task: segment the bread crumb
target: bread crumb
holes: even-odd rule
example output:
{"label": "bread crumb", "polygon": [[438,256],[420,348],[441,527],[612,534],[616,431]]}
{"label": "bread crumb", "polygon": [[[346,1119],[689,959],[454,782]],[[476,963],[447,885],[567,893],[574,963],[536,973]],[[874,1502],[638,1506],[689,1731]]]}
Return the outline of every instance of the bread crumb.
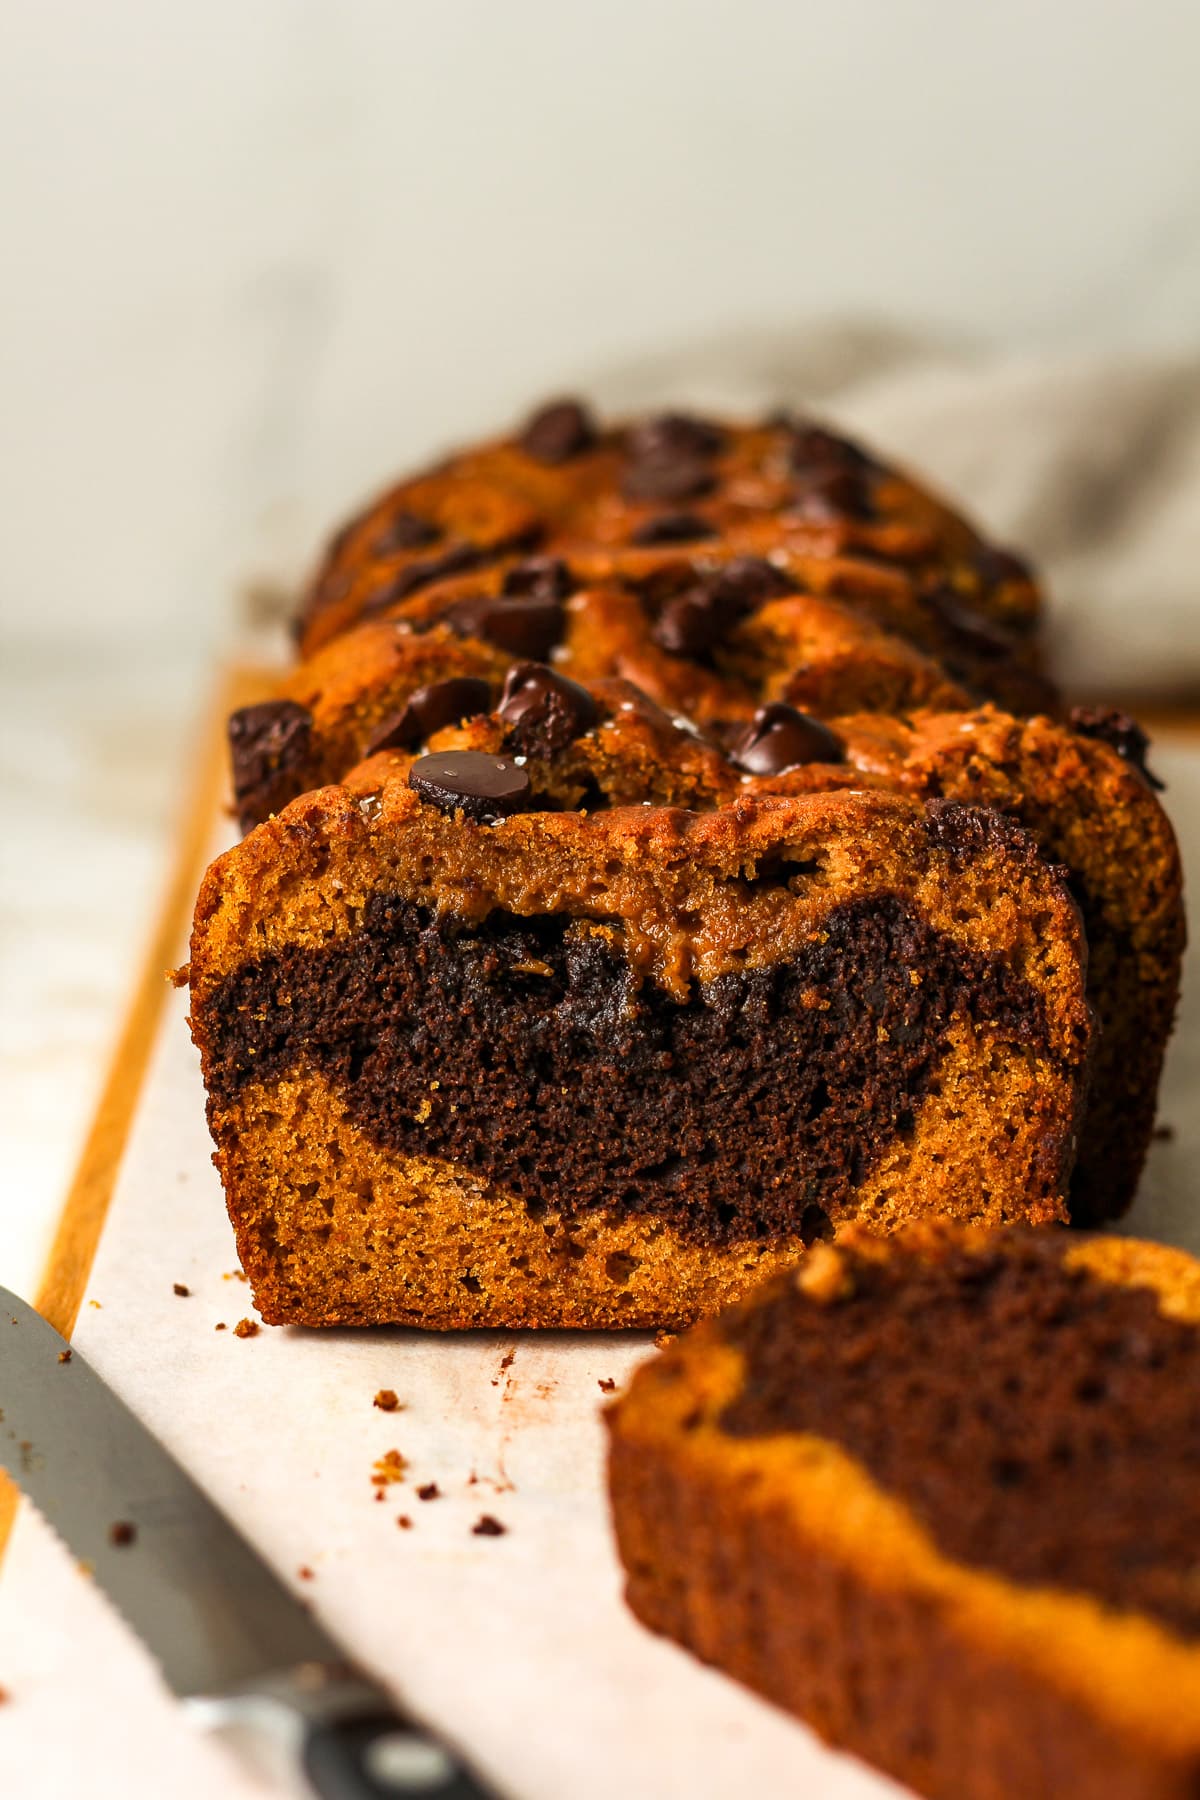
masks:
{"label": "bread crumb", "polygon": [[1158,1142],[1169,1142],[1174,1140],[1176,1136],[1176,1129],[1172,1124],[1164,1123],[1155,1126],[1152,1133],[1152,1140]]}
{"label": "bread crumb", "polygon": [[666,1331],[659,1331],[655,1337],[655,1347],[660,1350],[664,1350],[670,1346],[675,1340],[679,1334],[674,1332]]}
{"label": "bread crumb", "polygon": [[401,1409],[401,1404],[395,1391],[390,1389],[380,1389],[375,1395],[373,1405],[384,1412],[393,1412]]}
{"label": "bread crumb", "polygon": [[190,1290],[188,1286],[179,1282],[173,1283],[173,1293],[179,1297],[190,1297]]}
{"label": "bread crumb", "polygon": [[234,1335],[239,1338],[251,1338],[258,1335],[260,1328],[257,1322],[248,1318],[242,1318],[234,1328]]}
{"label": "bread crumb", "polygon": [[436,1482],[428,1482],[417,1488],[417,1498],[422,1501],[431,1501],[440,1497],[440,1488]]}
{"label": "bread crumb", "polygon": [[371,1478],[373,1484],[380,1489],[388,1485],[403,1481],[409,1462],[397,1449],[390,1449],[374,1463],[374,1472]]}
{"label": "bread crumb", "polygon": [[807,1298],[820,1305],[829,1305],[847,1297],[853,1292],[853,1283],[849,1269],[842,1255],[830,1244],[818,1242],[807,1251],[794,1276],[796,1288]]}
{"label": "bread crumb", "polygon": [[72,1359],[72,1349],[68,1347],[58,1354],[58,1362],[61,1364],[68,1364]]}
{"label": "bread crumb", "polygon": [[222,1273],[222,1280],[239,1280],[244,1282],[248,1281],[248,1277],[241,1268]]}
{"label": "bread crumb", "polygon": [[313,1569],[307,1565],[301,1565],[297,1572],[299,1580],[310,1581],[316,1578]]}
{"label": "bread crumb", "polygon": [[484,1513],[472,1528],[472,1535],[495,1537],[506,1534],[507,1527],[492,1515]]}
{"label": "bread crumb", "polygon": [[223,1331],[227,1329],[225,1322],[218,1322],[214,1328],[217,1331]]}
{"label": "bread crumb", "polygon": [[102,1310],[102,1303],[95,1299],[89,1299],[88,1304],[91,1308],[98,1310]]}
{"label": "bread crumb", "polygon": [[135,1541],[137,1533],[135,1525],[130,1521],[117,1521],[110,1525],[108,1534],[110,1543],[118,1547],[127,1547]]}
{"label": "bread crumb", "polygon": [[599,1378],[598,1385],[601,1390],[606,1393],[610,1393],[615,1392],[617,1385],[614,1378]]}
{"label": "bread crumb", "polygon": [[11,1700],[11,1695],[8,1689],[0,1685],[0,1706],[7,1703]]}

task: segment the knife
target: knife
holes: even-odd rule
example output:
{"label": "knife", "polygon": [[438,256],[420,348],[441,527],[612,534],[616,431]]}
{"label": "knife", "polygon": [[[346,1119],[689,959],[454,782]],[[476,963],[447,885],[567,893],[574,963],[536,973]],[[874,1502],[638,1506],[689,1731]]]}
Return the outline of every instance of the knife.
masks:
{"label": "knife", "polygon": [[0,1287],[0,1461],[151,1649],[169,1685],[202,1724],[228,1732],[235,1742],[268,1751],[322,1800],[483,1800],[493,1795],[454,1753],[397,1710],[385,1692],[354,1665],[173,1458],[80,1355],[32,1308]]}

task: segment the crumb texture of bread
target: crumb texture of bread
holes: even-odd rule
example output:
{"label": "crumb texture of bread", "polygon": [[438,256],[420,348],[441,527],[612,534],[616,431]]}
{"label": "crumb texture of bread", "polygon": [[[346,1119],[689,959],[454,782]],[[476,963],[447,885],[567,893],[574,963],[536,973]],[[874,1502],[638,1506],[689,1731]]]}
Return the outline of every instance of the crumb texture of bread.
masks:
{"label": "crumb texture of bread", "polygon": [[938,1800],[1086,1794],[1101,1800],[1183,1800],[1200,1789],[1200,1596],[1196,1590],[1194,1523],[1200,1512],[1200,1266],[1183,1253],[1129,1241],[964,1227],[941,1220],[882,1239],[852,1229],[638,1370],[627,1392],[608,1408],[610,1494],[630,1605],[641,1620],[810,1722],[825,1737]]}
{"label": "crumb texture of bread", "polygon": [[958,806],[863,793],[753,798],[705,814],[658,808],[519,815],[492,826],[446,816],[392,777],[370,819],[338,788],[299,801],[232,851],[210,873],[193,943],[193,1019],[232,1220],[259,1309],[270,1322],[679,1326],[712,1309],[852,1219],[882,1228],[942,1212],[993,1222],[1060,1220],[1086,1086],[1090,1032],[1079,921],[1059,878],[1018,828]]}

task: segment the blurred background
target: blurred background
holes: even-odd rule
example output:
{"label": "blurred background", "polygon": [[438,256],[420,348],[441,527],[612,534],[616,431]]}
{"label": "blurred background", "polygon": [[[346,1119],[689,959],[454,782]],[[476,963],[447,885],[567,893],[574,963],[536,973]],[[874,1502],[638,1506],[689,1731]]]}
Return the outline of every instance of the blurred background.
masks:
{"label": "blurred background", "polygon": [[577,389],[611,406],[656,400],[754,406],[787,399],[826,410],[955,490],[989,529],[1033,549],[1058,601],[1056,646],[1076,688],[1181,700],[1200,690],[1193,570],[1200,566],[1200,7],[1187,0],[1011,0],[1003,8],[924,0],[607,0],[604,6],[532,0],[211,0],[201,9],[144,0],[8,0],[0,74],[0,160],[5,278],[0,287],[3,682],[2,1083],[15,1183],[32,1198],[8,1250],[15,1285],[41,1249],[38,1196],[56,1193],[70,1164],[115,1008],[151,913],[198,716],[220,659],[262,647],[337,515],[397,470],[466,436],[505,427],[546,393]]}

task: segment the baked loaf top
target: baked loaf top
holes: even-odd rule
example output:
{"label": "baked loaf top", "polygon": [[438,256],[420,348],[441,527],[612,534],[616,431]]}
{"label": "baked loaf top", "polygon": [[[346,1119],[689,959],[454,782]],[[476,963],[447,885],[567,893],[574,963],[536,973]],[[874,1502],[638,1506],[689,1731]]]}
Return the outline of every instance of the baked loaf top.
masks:
{"label": "baked loaf top", "polygon": [[890,607],[985,683],[1019,685],[1036,665],[1029,645],[1041,600],[1025,561],[985,543],[965,520],[929,492],[858,445],[808,421],[780,415],[760,425],[736,425],[670,412],[602,430],[578,402],[560,402],[537,413],[517,436],[461,452],[432,471],[392,488],[338,533],[311,587],[299,635],[306,655],[362,619],[393,614],[431,587],[466,576],[470,589],[497,569],[502,586],[516,560],[535,552],[563,563],[572,589],[615,583],[655,592],[674,567],[692,565],[684,584],[740,558],[767,559],[794,590]]}
{"label": "baked loaf top", "polygon": [[[1014,1665],[1091,1717],[1152,1766],[1176,1770],[1175,1780],[1135,1791],[1190,1793],[1200,1765],[1200,1592],[1196,1578],[1196,1521],[1200,1514],[1200,1265],[1183,1253],[1144,1243],[1019,1230],[992,1233],[940,1223],[911,1227],[883,1241],[852,1230],[640,1369],[608,1418],[628,1472],[641,1456],[669,1457],[681,1482],[696,1482],[715,1508],[725,1492],[780,1533],[796,1532],[811,1557],[832,1560],[883,1609],[888,1595],[915,1598],[912,1620],[940,1621],[995,1672],[999,1705],[1004,1665]],[[1042,1751],[1047,1770],[1069,1755],[1065,1741]],[[913,1623],[912,1666],[922,1667],[921,1626]],[[998,1776],[970,1791],[1001,1792]]]}

